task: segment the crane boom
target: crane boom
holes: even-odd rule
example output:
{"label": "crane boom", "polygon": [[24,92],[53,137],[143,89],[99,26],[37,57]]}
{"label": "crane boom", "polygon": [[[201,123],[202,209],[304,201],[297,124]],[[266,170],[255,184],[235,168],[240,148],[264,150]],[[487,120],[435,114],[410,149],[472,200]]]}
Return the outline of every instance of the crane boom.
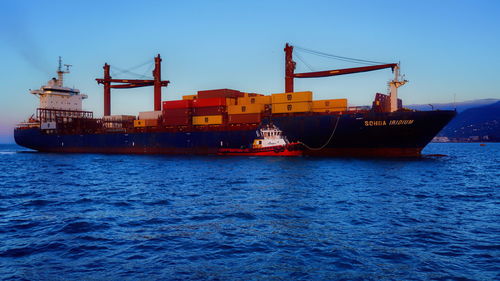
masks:
{"label": "crane boom", "polygon": [[390,88],[390,112],[393,112],[397,110],[397,91],[399,87],[407,83],[407,80],[399,80],[399,64],[394,63],[388,64],[383,64],[368,66],[332,70],[313,72],[299,73],[295,73],[296,64],[293,60],[293,46],[286,43],[284,50],[285,52],[285,91],[286,93],[294,91],[294,78],[315,78],[335,76],[349,74],[378,70],[387,68],[391,68],[394,74],[394,79],[389,82]]}
{"label": "crane boom", "polygon": [[394,64],[387,64],[370,66],[360,67],[341,69],[323,71],[313,72],[301,73],[297,73],[293,74],[294,79],[295,78],[314,78],[334,76],[349,74],[364,72],[372,71],[381,69],[390,68],[394,69],[397,65],[397,64],[392,63]]}

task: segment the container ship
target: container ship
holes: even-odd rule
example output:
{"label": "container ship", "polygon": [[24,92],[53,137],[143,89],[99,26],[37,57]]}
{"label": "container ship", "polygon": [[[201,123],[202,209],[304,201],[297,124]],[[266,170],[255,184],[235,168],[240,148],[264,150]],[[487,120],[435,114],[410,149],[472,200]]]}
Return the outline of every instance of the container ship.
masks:
{"label": "container ship", "polygon": [[[77,89],[63,86],[63,76],[70,71],[68,64],[64,70],[59,59],[58,76],[39,89],[30,92],[40,98],[40,104],[35,113],[25,122],[20,123],[14,130],[15,141],[19,145],[42,152],[81,153],[187,154],[206,155],[321,156],[419,157],[422,150],[443,127],[456,115],[456,111],[417,111],[404,108],[397,94],[398,88],[408,82],[399,75],[400,64],[377,64],[352,68],[300,73],[295,72],[296,64],[293,58],[293,46],[285,44],[285,92],[265,95],[229,89],[202,90],[190,95],[184,95],[181,100],[162,101],[161,90],[171,82],[161,79],[161,58],[159,54],[154,60],[153,80],[117,79],[111,77],[109,63],[104,65],[104,77],[95,80],[104,87],[104,117],[95,119],[93,112],[82,110],[82,101],[88,97]],[[312,91],[294,91],[294,79],[326,77],[371,71],[390,68],[394,74],[386,94],[376,93],[372,106],[352,107],[345,98],[314,100]],[[154,91],[154,110],[131,115],[111,115],[111,89],[134,88],[153,85]]]}

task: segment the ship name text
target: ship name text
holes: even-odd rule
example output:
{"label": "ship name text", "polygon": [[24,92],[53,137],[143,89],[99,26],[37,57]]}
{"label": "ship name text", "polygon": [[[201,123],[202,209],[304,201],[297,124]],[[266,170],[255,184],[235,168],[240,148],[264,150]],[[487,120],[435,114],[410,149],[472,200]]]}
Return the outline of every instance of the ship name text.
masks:
{"label": "ship name text", "polygon": [[414,123],[414,120],[410,119],[408,120],[387,120],[389,121],[383,120],[368,120],[364,121],[364,126],[391,126],[406,125],[410,125]]}

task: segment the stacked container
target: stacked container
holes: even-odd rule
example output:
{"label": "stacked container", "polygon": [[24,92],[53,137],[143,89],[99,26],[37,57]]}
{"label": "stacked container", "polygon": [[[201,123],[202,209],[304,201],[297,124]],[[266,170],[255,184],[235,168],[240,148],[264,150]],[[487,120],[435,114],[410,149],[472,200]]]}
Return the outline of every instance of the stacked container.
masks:
{"label": "stacked container", "polygon": [[294,92],[288,93],[272,94],[272,113],[291,113],[306,112],[310,112],[312,108],[312,92],[309,91],[305,92]]}
{"label": "stacked container", "polygon": [[110,129],[116,129],[126,127],[127,125],[132,123],[136,118],[135,116],[129,115],[109,115],[107,116],[103,116],[103,119],[102,117],[104,127]]}
{"label": "stacked container", "polygon": [[226,118],[225,117],[227,113],[227,105],[226,107],[228,101],[226,97],[220,97],[202,98],[200,97],[192,101],[193,111],[193,116],[192,120],[194,125],[216,125],[223,124]]}
{"label": "stacked container", "polygon": [[312,106],[313,113],[314,112],[331,112],[346,111],[347,109],[347,99],[332,99],[328,100],[323,100],[313,101]]}
{"label": "stacked container", "polygon": [[168,126],[190,125],[191,123],[192,106],[193,100],[185,99],[187,100],[167,101],[163,101],[163,123]]}
{"label": "stacked container", "polygon": [[257,94],[250,94],[254,96],[249,96],[245,93],[245,97],[241,97],[237,99],[237,105],[228,106],[228,124],[251,123],[261,123],[261,118],[262,112],[265,110],[266,104],[270,104],[271,98],[270,96],[257,96]]}

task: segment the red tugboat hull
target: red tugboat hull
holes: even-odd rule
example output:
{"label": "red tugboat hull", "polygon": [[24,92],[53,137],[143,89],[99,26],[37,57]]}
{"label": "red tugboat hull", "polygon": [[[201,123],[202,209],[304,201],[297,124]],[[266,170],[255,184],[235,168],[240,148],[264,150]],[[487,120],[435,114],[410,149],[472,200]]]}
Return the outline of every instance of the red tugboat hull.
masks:
{"label": "red tugboat hull", "polygon": [[303,151],[299,148],[299,144],[295,143],[293,144],[289,144],[285,146],[279,146],[262,148],[258,149],[250,148],[242,149],[226,148],[222,148],[218,150],[218,155],[239,156],[303,156]]}

